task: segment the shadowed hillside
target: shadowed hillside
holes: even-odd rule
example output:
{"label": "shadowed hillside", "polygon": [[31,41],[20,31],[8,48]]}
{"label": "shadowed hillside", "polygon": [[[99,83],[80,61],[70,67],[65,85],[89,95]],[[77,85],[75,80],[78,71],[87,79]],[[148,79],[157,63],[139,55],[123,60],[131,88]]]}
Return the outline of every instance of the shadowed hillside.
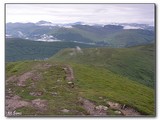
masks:
{"label": "shadowed hillside", "polygon": [[83,44],[84,43],[67,42],[57,41],[59,42],[50,42],[34,41],[28,40],[17,38],[7,38],[6,41],[5,45],[6,59],[7,62],[12,61],[28,60],[32,60],[36,59],[37,60],[42,59],[40,60],[47,59],[52,56],[56,53],[62,49],[67,48],[73,48],[77,46],[79,46],[83,48],[90,47],[95,47],[95,45]]}

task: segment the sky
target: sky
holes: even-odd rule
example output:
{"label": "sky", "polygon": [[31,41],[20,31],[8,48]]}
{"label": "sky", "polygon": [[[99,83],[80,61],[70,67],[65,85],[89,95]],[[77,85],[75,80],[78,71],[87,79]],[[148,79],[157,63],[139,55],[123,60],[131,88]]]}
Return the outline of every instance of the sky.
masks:
{"label": "sky", "polygon": [[140,23],[153,25],[154,23],[154,15],[155,11],[154,8],[154,4],[6,4],[6,22],[34,22],[34,23],[39,21],[42,20],[48,21],[54,23],[63,23],[61,24],[67,23],[71,23],[81,21],[81,22],[90,23],[104,24],[109,23]]}

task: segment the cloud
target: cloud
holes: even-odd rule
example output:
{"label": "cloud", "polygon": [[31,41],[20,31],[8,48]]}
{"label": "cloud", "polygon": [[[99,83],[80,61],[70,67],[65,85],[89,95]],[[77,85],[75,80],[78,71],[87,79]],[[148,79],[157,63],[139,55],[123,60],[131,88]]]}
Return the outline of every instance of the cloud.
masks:
{"label": "cloud", "polygon": [[154,4],[6,4],[6,22],[36,22],[42,20],[51,21],[49,22],[58,23],[64,23],[81,21],[85,22],[94,23],[105,23],[116,22],[118,23],[123,22],[142,23],[153,24],[154,22]]}

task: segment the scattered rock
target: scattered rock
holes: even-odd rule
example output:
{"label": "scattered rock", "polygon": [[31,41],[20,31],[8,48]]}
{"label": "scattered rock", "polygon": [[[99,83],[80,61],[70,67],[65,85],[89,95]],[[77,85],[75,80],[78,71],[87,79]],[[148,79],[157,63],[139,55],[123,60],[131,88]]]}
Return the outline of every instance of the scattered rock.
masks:
{"label": "scattered rock", "polygon": [[37,110],[41,111],[43,111],[47,110],[47,104],[48,106],[47,100],[36,99],[31,101],[33,108],[34,106]]}
{"label": "scattered rock", "polygon": [[[109,106],[109,108],[114,109],[116,109],[117,113],[117,114],[121,112],[122,115],[127,116],[138,116],[141,114],[139,112],[132,108],[127,106],[128,105],[123,104],[125,105],[121,105],[121,104],[108,101],[107,103]],[[118,111],[119,111],[119,112],[118,113]]]}
{"label": "scattered rock", "polygon": [[121,109],[125,109],[127,107],[124,103],[124,105],[122,105]]}
{"label": "scattered rock", "polygon": [[42,91],[39,91],[35,92],[30,92],[29,94],[32,96],[42,96],[43,94],[43,92]]}
{"label": "scattered rock", "polygon": [[99,99],[103,99],[103,97],[99,97]]}
{"label": "scattered rock", "polygon": [[121,106],[119,103],[116,103],[108,101],[107,104],[108,104],[110,108],[114,109],[118,109],[122,107]]}
{"label": "scattered rock", "polygon": [[79,100],[82,104],[81,104],[88,113],[88,114],[96,116],[102,115],[103,116],[107,115],[106,114],[106,109],[108,109],[108,107],[104,106],[99,105],[101,106],[94,106],[96,105],[92,102],[86,99],[80,97]]}
{"label": "scattered rock", "polygon": [[96,106],[95,109],[98,110],[102,111],[103,109],[104,111],[108,110],[108,107],[107,106],[99,105],[100,106]]}
{"label": "scattered rock", "polygon": [[58,79],[57,82],[58,82],[62,81]]}
{"label": "scattered rock", "polygon": [[57,96],[59,94],[57,92],[53,92],[51,93],[53,96]]}
{"label": "scattered rock", "polygon": [[124,109],[119,110],[121,111],[123,115],[128,116],[140,116],[140,113],[134,109],[130,107],[127,107]]}
{"label": "scattered rock", "polygon": [[26,80],[30,78],[32,78],[33,74],[34,76],[33,71],[29,71],[31,72],[27,72],[23,74],[16,79],[18,79],[17,84],[19,86],[24,86],[22,87],[26,86],[25,83]]}
{"label": "scattered rock", "polygon": [[56,89],[57,87],[58,86],[54,86],[53,88],[52,86],[52,89]]}
{"label": "scattered rock", "polygon": [[9,94],[13,92],[11,90],[7,90],[8,95]]}
{"label": "scattered rock", "polygon": [[62,109],[64,110],[61,110],[61,112],[67,113],[71,110],[66,109]]}
{"label": "scattered rock", "polygon": [[42,91],[47,92],[45,88],[42,89],[44,90]]}
{"label": "scattered rock", "polygon": [[20,98],[22,97],[20,97],[16,95],[12,97],[8,99],[7,98],[5,103],[6,109],[6,116],[18,116],[22,114],[23,113],[17,112],[16,111],[17,108],[26,107],[32,107],[39,111],[43,111],[47,110],[47,106],[48,106],[47,100],[36,99],[31,101],[25,101]]}
{"label": "scattered rock", "polygon": [[73,88],[74,88],[74,83],[70,81],[71,82],[67,82],[70,87]]}
{"label": "scattered rock", "polygon": [[[10,112],[10,111],[13,111],[16,110],[17,108],[26,107],[26,106],[31,106],[31,104],[28,101],[21,100],[21,98],[19,96],[16,95],[12,97],[10,99],[6,99],[6,102],[5,105],[6,105],[6,111],[9,111]],[[9,110],[11,110],[9,111]]]}
{"label": "scattered rock", "polygon": [[65,79],[69,81],[75,80],[74,79],[74,77],[72,68],[70,66],[66,66],[62,69],[64,70],[66,74],[66,78]]}
{"label": "scattered rock", "polygon": [[13,114],[15,116],[16,116],[23,115],[21,114],[23,113],[14,111]]}
{"label": "scattered rock", "polygon": [[6,116],[13,116],[13,112],[11,111],[6,111]]}
{"label": "scattered rock", "polygon": [[106,102],[108,100],[105,99],[102,101]]}
{"label": "scattered rock", "polygon": [[121,114],[121,111],[115,110],[117,111],[114,111],[115,114]]}
{"label": "scattered rock", "polygon": [[[42,78],[41,74],[38,73],[34,73],[34,76],[32,76],[32,80],[36,81],[41,79]],[[34,83],[33,82],[33,84],[34,84]]]}

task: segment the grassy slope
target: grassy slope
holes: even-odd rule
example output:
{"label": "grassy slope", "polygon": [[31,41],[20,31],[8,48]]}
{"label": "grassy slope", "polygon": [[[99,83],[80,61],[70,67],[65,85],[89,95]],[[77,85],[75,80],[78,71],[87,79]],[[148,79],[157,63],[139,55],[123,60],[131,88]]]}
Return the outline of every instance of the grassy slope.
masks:
{"label": "grassy slope", "polygon": [[[70,88],[68,85],[66,80],[65,79],[64,81],[65,73],[63,69],[62,64],[53,63],[51,67],[47,69],[43,69],[43,64],[50,64],[49,62],[45,61],[21,61],[19,62],[11,62],[6,64],[6,80],[10,77],[14,75],[19,76],[26,72],[34,70],[36,73],[41,74],[41,78],[38,79],[38,81],[34,81],[31,79],[27,79],[26,84],[24,87],[18,86],[13,82],[11,81],[6,83],[6,90],[11,89],[15,96],[15,94],[19,96],[24,100],[28,101],[33,100],[39,98],[43,100],[47,100],[48,102],[48,110],[43,112],[40,112],[31,107],[24,107],[16,109],[17,112],[22,112],[23,115],[33,115],[37,114],[38,115],[77,115],[86,114],[86,112],[80,105],[77,101],[78,101],[78,95],[77,88]],[[31,96],[30,93],[36,91],[43,91],[43,95],[41,96]],[[68,113],[64,113],[60,111],[64,109],[67,109],[71,111]],[[33,88],[31,87],[34,83],[35,87]],[[57,93],[57,95],[52,95],[52,93]],[[38,66],[42,66],[41,70]]]}
{"label": "grassy slope", "polygon": [[[26,100],[32,100],[40,97],[31,96],[29,93],[35,91],[40,91],[46,88],[47,92],[41,96],[40,96],[41,99],[45,99],[49,101],[49,108],[47,112],[41,113],[37,113],[36,109],[24,107],[17,110],[21,112],[26,115],[43,114],[53,115],[53,114],[57,115],[61,114],[65,114],[60,111],[63,109],[68,109],[72,111],[67,114],[73,115],[80,114],[86,114],[85,110],[78,104],[78,97],[81,96],[93,101],[98,105],[100,104],[106,105],[106,101],[109,100],[119,102],[122,104],[126,104],[135,108],[142,113],[152,115],[154,115],[154,90],[150,88],[136,82],[132,81],[127,78],[120,75],[115,74],[110,71],[105,69],[87,65],[77,64],[72,63],[70,64],[73,68],[75,77],[75,82],[76,88],[69,88],[64,79],[65,74],[61,66],[65,63],[57,63],[53,61],[23,61],[19,62],[6,63],[6,79],[13,75],[17,75],[18,76],[28,71],[35,70],[43,75],[43,76],[39,81],[35,83],[36,88],[30,90],[29,87],[33,81],[28,78],[26,87],[21,87],[15,86],[15,84],[11,82],[7,84],[6,88],[11,88],[14,92],[16,94],[20,96]],[[34,66],[46,64],[44,63],[48,63],[54,66],[46,70],[42,70]],[[51,96],[50,92],[56,92],[59,94],[56,96]],[[59,78],[60,82],[56,82]],[[103,97],[103,99],[99,99],[99,97]]]}
{"label": "grassy slope", "polygon": [[[38,113],[34,108],[30,108],[24,107],[17,110],[27,115],[40,114],[57,115],[61,115],[65,114],[60,111],[63,109],[68,109],[72,111],[67,114],[73,115],[80,114],[87,114],[85,110],[77,103],[79,95],[93,101],[98,105],[107,105],[106,102],[107,100],[114,101],[118,102],[122,104],[126,104],[137,109],[140,112],[144,114],[153,115],[155,114],[154,108],[155,100],[154,101],[155,96],[153,87],[154,79],[154,45],[148,45],[144,46],[140,46],[128,48],[115,49],[111,48],[96,48],[84,49],[82,53],[78,53],[73,49],[66,49],[61,51],[49,60],[45,61],[26,61],[14,62],[6,63],[6,79],[11,76],[15,75],[19,76],[28,71],[35,70],[43,76],[40,81],[36,82],[36,89],[29,89],[29,87],[33,81],[28,78],[26,87],[18,87],[13,83],[6,84],[6,88],[11,88],[14,92],[16,94],[20,96],[26,100],[32,100],[40,97],[32,96],[29,93],[33,91],[40,91],[45,89],[48,91],[39,98],[43,99],[47,99],[49,102],[49,110],[43,113]],[[69,88],[64,79],[65,74],[62,68],[63,64],[67,64],[66,63],[71,65],[73,67],[75,78],[75,88]],[[53,64],[51,65],[55,66],[45,70],[41,70],[34,66],[46,64],[45,63]],[[57,92],[59,96],[51,96],[50,92]],[[56,82],[59,78],[60,82]],[[104,99],[100,99],[101,96]],[[74,53],[72,55],[69,53]],[[54,61],[59,61],[58,63]]]}
{"label": "grassy slope", "polygon": [[[154,113],[154,90],[150,88],[133,81],[132,81],[127,78],[113,73],[105,69],[95,67],[91,66],[80,65],[76,64],[72,64],[73,67],[75,72],[77,83],[79,87],[79,91],[80,95],[93,101],[106,105],[105,100],[111,100],[122,103],[122,104],[126,104],[135,108],[139,111],[143,113],[153,115]],[[99,99],[99,97],[102,97],[106,99]]]}
{"label": "grassy slope", "polygon": [[[74,62],[77,63],[93,65],[98,67],[102,67],[107,69],[117,74],[128,77],[128,78],[148,86],[151,87],[155,86],[154,85],[155,74],[154,63],[155,63],[154,58],[155,57],[154,52],[154,45],[152,44],[150,45],[133,47],[129,48],[95,48],[83,49],[83,53],[78,53],[73,51],[73,49],[66,49],[61,51],[51,58],[51,60]],[[74,55],[71,55],[71,53],[74,53]]]}

